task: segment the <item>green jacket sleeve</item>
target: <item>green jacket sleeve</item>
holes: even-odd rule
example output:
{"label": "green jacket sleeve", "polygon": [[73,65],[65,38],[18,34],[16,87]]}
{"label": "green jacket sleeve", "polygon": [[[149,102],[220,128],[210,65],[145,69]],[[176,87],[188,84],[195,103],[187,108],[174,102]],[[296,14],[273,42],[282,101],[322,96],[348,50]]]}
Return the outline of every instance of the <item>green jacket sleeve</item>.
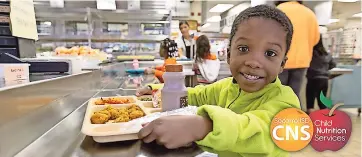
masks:
{"label": "green jacket sleeve", "polygon": [[230,78],[226,78],[224,79],[209,85],[203,86],[204,85],[199,85],[193,88],[188,88],[188,104],[191,105],[199,106],[206,105],[218,105],[220,95],[221,91],[223,88],[223,86],[227,86],[230,81]]}
{"label": "green jacket sleeve", "polygon": [[213,131],[208,134],[205,138],[200,141],[197,141],[197,144],[211,148],[216,151],[230,151],[241,155],[242,156],[279,156],[284,153],[285,153],[274,144],[270,136],[270,124],[272,119],[275,114],[284,109],[293,107],[295,108],[299,108],[299,102],[296,96],[289,97],[284,95],[284,99],[274,99],[262,104],[255,110],[247,112],[242,114],[238,114],[226,108],[215,106],[206,105],[199,107],[198,114],[205,117],[209,117],[213,123]]}

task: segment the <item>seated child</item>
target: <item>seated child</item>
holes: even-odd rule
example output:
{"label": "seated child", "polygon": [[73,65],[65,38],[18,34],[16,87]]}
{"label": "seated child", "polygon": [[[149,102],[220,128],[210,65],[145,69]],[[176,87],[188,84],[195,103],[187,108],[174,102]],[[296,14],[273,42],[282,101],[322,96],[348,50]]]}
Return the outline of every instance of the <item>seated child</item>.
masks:
{"label": "seated child", "polygon": [[[233,23],[230,36],[230,50],[227,56],[227,61],[230,66],[232,77],[224,79],[206,86],[198,86],[194,88],[188,88],[188,104],[199,106],[197,115],[193,116],[168,116],[157,119],[145,125],[139,132],[139,138],[147,143],[154,141],[170,149],[182,147],[194,141],[203,148],[208,148],[216,152],[221,156],[261,156],[280,157],[289,156],[289,154],[279,148],[274,144],[270,135],[270,124],[275,114],[284,109],[289,108],[299,108],[300,106],[298,98],[290,87],[283,86],[277,76],[283,71],[283,67],[287,59],[286,54],[289,50],[292,38],[293,30],[291,22],[285,14],[276,8],[265,5],[261,5],[248,8],[238,15]],[[145,88],[138,90],[138,94],[150,93],[150,89]],[[158,86],[150,85],[154,90]]]}
{"label": "seated child", "polygon": [[146,68],[145,71],[146,74],[154,74],[158,79],[162,84],[164,82],[162,77],[164,72],[165,72],[165,66],[169,64],[176,64],[176,57],[178,53],[177,51],[178,51],[176,43],[175,44],[174,40],[169,40],[171,39],[167,38],[163,40],[160,45],[160,49],[159,53],[161,57],[164,57],[164,61],[165,60],[163,65],[157,66],[153,68]]}
{"label": "seated child", "polygon": [[210,52],[210,47],[211,49],[210,43],[208,39],[205,35],[201,35],[196,41],[197,48],[196,53],[194,68],[194,70],[197,76],[197,79],[198,83],[206,84],[213,83],[217,79],[220,68],[220,62],[216,57],[216,55],[215,55]]}

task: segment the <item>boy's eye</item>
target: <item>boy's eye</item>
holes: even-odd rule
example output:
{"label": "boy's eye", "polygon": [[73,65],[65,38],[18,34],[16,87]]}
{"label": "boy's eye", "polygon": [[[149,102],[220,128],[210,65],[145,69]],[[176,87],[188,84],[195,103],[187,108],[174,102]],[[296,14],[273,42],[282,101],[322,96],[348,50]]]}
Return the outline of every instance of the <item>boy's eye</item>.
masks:
{"label": "boy's eye", "polygon": [[266,50],[265,55],[269,57],[273,57],[277,55],[274,51],[268,50],[270,51],[267,51]]}
{"label": "boy's eye", "polygon": [[248,52],[249,50],[250,49],[246,46],[239,46],[238,49],[240,52]]}

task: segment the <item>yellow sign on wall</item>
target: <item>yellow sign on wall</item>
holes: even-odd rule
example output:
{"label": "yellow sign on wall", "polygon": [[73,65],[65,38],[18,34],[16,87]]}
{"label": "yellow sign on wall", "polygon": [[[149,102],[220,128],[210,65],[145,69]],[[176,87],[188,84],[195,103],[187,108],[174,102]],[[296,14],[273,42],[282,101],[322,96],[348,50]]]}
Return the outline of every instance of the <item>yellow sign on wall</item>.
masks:
{"label": "yellow sign on wall", "polygon": [[30,39],[38,40],[38,37],[37,28],[35,16],[34,5],[33,0],[11,0],[10,3],[11,12],[10,13],[10,19],[11,25],[12,35],[15,36],[23,38]]}

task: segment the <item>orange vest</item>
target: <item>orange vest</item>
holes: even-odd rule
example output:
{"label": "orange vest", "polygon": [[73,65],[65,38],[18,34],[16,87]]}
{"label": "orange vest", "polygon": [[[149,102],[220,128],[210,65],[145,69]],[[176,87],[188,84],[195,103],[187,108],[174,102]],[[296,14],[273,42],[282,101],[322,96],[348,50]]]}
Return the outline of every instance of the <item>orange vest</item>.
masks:
{"label": "orange vest", "polygon": [[165,67],[166,65],[177,64],[176,59],[177,58],[169,58],[165,60],[163,65],[159,66],[156,66],[156,69],[154,75],[158,78],[161,83],[164,83],[164,81],[162,77],[165,71]]}

